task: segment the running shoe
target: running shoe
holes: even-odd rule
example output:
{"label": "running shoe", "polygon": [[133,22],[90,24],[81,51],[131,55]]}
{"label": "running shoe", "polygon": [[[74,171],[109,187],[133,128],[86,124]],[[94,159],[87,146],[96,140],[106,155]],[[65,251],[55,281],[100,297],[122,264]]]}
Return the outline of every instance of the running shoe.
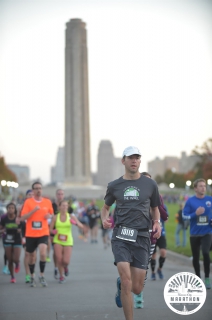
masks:
{"label": "running shoe", "polygon": [[16,283],[16,279],[13,277],[12,276],[10,282],[12,283]]}
{"label": "running shoe", "polygon": [[10,273],[10,272],[7,265],[6,264],[3,268],[2,272],[4,273],[2,274],[6,274],[9,275]]}
{"label": "running shoe", "polygon": [[51,262],[51,261],[50,257],[46,257],[46,262]]}
{"label": "running shoe", "polygon": [[30,275],[26,275],[25,278],[25,283],[30,283],[31,278]]}
{"label": "running shoe", "polygon": [[144,308],[144,303],[143,294],[143,290],[141,293],[137,295],[135,293],[134,296],[134,308],[138,309],[143,308]]}
{"label": "running shoe", "polygon": [[46,281],[44,277],[45,276],[40,276],[39,279],[40,283],[42,287],[47,287],[48,286]]}
{"label": "running shoe", "polygon": [[69,270],[67,266],[65,269],[64,267],[64,273],[66,277],[69,275]]}
{"label": "running shoe", "polygon": [[164,278],[162,271],[159,269],[158,268],[157,272],[160,279],[163,280]]}
{"label": "running shoe", "polygon": [[30,287],[36,287],[36,282],[34,278],[35,277],[31,277],[30,282]]}
{"label": "running shoe", "polygon": [[156,280],[156,274],[154,273],[152,273],[151,278],[151,280],[154,280],[152,281]]}
{"label": "running shoe", "polygon": [[121,284],[120,277],[118,277],[117,280],[117,291],[115,296],[115,300],[116,304],[119,308],[122,308],[121,295]]}
{"label": "running shoe", "polygon": [[66,282],[65,277],[60,277],[59,282],[60,284],[64,284]]}
{"label": "running shoe", "polygon": [[211,287],[210,278],[205,278],[205,285],[206,289],[211,289]]}
{"label": "running shoe", "polygon": [[54,277],[57,281],[58,277],[58,270],[59,269],[55,268],[54,273]]}
{"label": "running shoe", "polygon": [[15,271],[14,269],[15,273],[19,273],[20,269],[20,263],[19,262],[15,264]]}

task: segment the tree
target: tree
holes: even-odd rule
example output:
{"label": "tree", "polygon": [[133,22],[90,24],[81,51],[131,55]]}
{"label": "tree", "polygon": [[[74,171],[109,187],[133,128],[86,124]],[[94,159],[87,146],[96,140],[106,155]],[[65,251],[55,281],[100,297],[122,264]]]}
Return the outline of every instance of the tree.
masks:
{"label": "tree", "polygon": [[194,150],[192,152],[199,157],[199,160],[196,165],[194,169],[195,171],[195,179],[199,178],[203,178],[207,180],[207,179],[212,178],[212,138],[210,138],[206,141],[205,141],[201,147],[196,146]]}
{"label": "tree", "polygon": [[17,178],[15,174],[9,169],[5,163],[4,157],[1,157],[0,155],[0,182],[1,180],[12,181],[17,182]]}

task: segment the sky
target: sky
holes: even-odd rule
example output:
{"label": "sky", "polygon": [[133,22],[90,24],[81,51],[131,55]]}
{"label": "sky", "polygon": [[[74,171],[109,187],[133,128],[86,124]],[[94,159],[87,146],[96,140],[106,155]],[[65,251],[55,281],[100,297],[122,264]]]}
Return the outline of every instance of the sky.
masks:
{"label": "sky", "polygon": [[212,134],[212,45],[211,41],[212,23],[212,1],[200,0],[111,0],[0,0],[0,154],[4,157],[7,164],[29,165],[31,180],[39,177],[47,184],[50,180],[50,167],[55,165],[58,146],[64,146],[64,107],[65,84],[64,68],[65,30],[67,22],[74,18],[79,18],[86,22],[88,53],[90,133],[91,155],[91,172],[97,171],[97,156],[100,140],[111,140],[115,157],[121,157],[123,150],[130,145],[135,145],[141,150],[142,156],[141,170],[146,171],[148,162],[158,157],[171,156],[180,157],[183,150],[190,154],[195,146],[201,146]]}

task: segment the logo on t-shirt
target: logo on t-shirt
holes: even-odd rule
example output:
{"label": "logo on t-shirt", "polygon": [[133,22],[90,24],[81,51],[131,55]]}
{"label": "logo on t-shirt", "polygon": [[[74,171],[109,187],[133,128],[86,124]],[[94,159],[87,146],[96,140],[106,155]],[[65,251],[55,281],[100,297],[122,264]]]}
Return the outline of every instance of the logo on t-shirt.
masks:
{"label": "logo on t-shirt", "polygon": [[207,207],[211,207],[211,202],[209,201],[207,201],[206,204]]}
{"label": "logo on t-shirt", "polygon": [[135,188],[137,187],[129,186],[131,187],[127,187],[124,191],[124,200],[139,200],[139,189]]}

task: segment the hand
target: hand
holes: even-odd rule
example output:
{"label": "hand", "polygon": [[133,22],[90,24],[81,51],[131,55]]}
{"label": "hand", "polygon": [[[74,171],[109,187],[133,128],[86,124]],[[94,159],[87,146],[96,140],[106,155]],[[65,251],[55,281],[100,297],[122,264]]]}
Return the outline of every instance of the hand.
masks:
{"label": "hand", "polygon": [[112,227],[112,224],[110,218],[109,218],[102,220],[103,227],[104,229],[108,229]]}
{"label": "hand", "polygon": [[76,221],[74,219],[70,218],[71,225],[72,224],[77,225]]}
{"label": "hand", "polygon": [[20,217],[16,217],[15,222],[18,226],[19,225],[21,221],[21,218]]}
{"label": "hand", "polygon": [[57,235],[58,231],[59,230],[55,229],[54,230],[53,229],[51,233],[55,235],[56,233]]}
{"label": "hand", "polygon": [[198,215],[198,216],[204,213],[205,212],[205,208],[203,207],[198,207],[196,211],[196,215]]}
{"label": "hand", "polygon": [[161,231],[162,229],[160,223],[157,221],[155,221],[153,225],[152,231],[154,234],[153,233],[153,238],[159,239],[161,235]]}
{"label": "hand", "polygon": [[38,210],[40,210],[40,206],[37,205],[33,210],[35,212]]}
{"label": "hand", "polygon": [[52,217],[52,215],[48,213],[49,214],[47,214],[43,217],[46,219],[51,219]]}

